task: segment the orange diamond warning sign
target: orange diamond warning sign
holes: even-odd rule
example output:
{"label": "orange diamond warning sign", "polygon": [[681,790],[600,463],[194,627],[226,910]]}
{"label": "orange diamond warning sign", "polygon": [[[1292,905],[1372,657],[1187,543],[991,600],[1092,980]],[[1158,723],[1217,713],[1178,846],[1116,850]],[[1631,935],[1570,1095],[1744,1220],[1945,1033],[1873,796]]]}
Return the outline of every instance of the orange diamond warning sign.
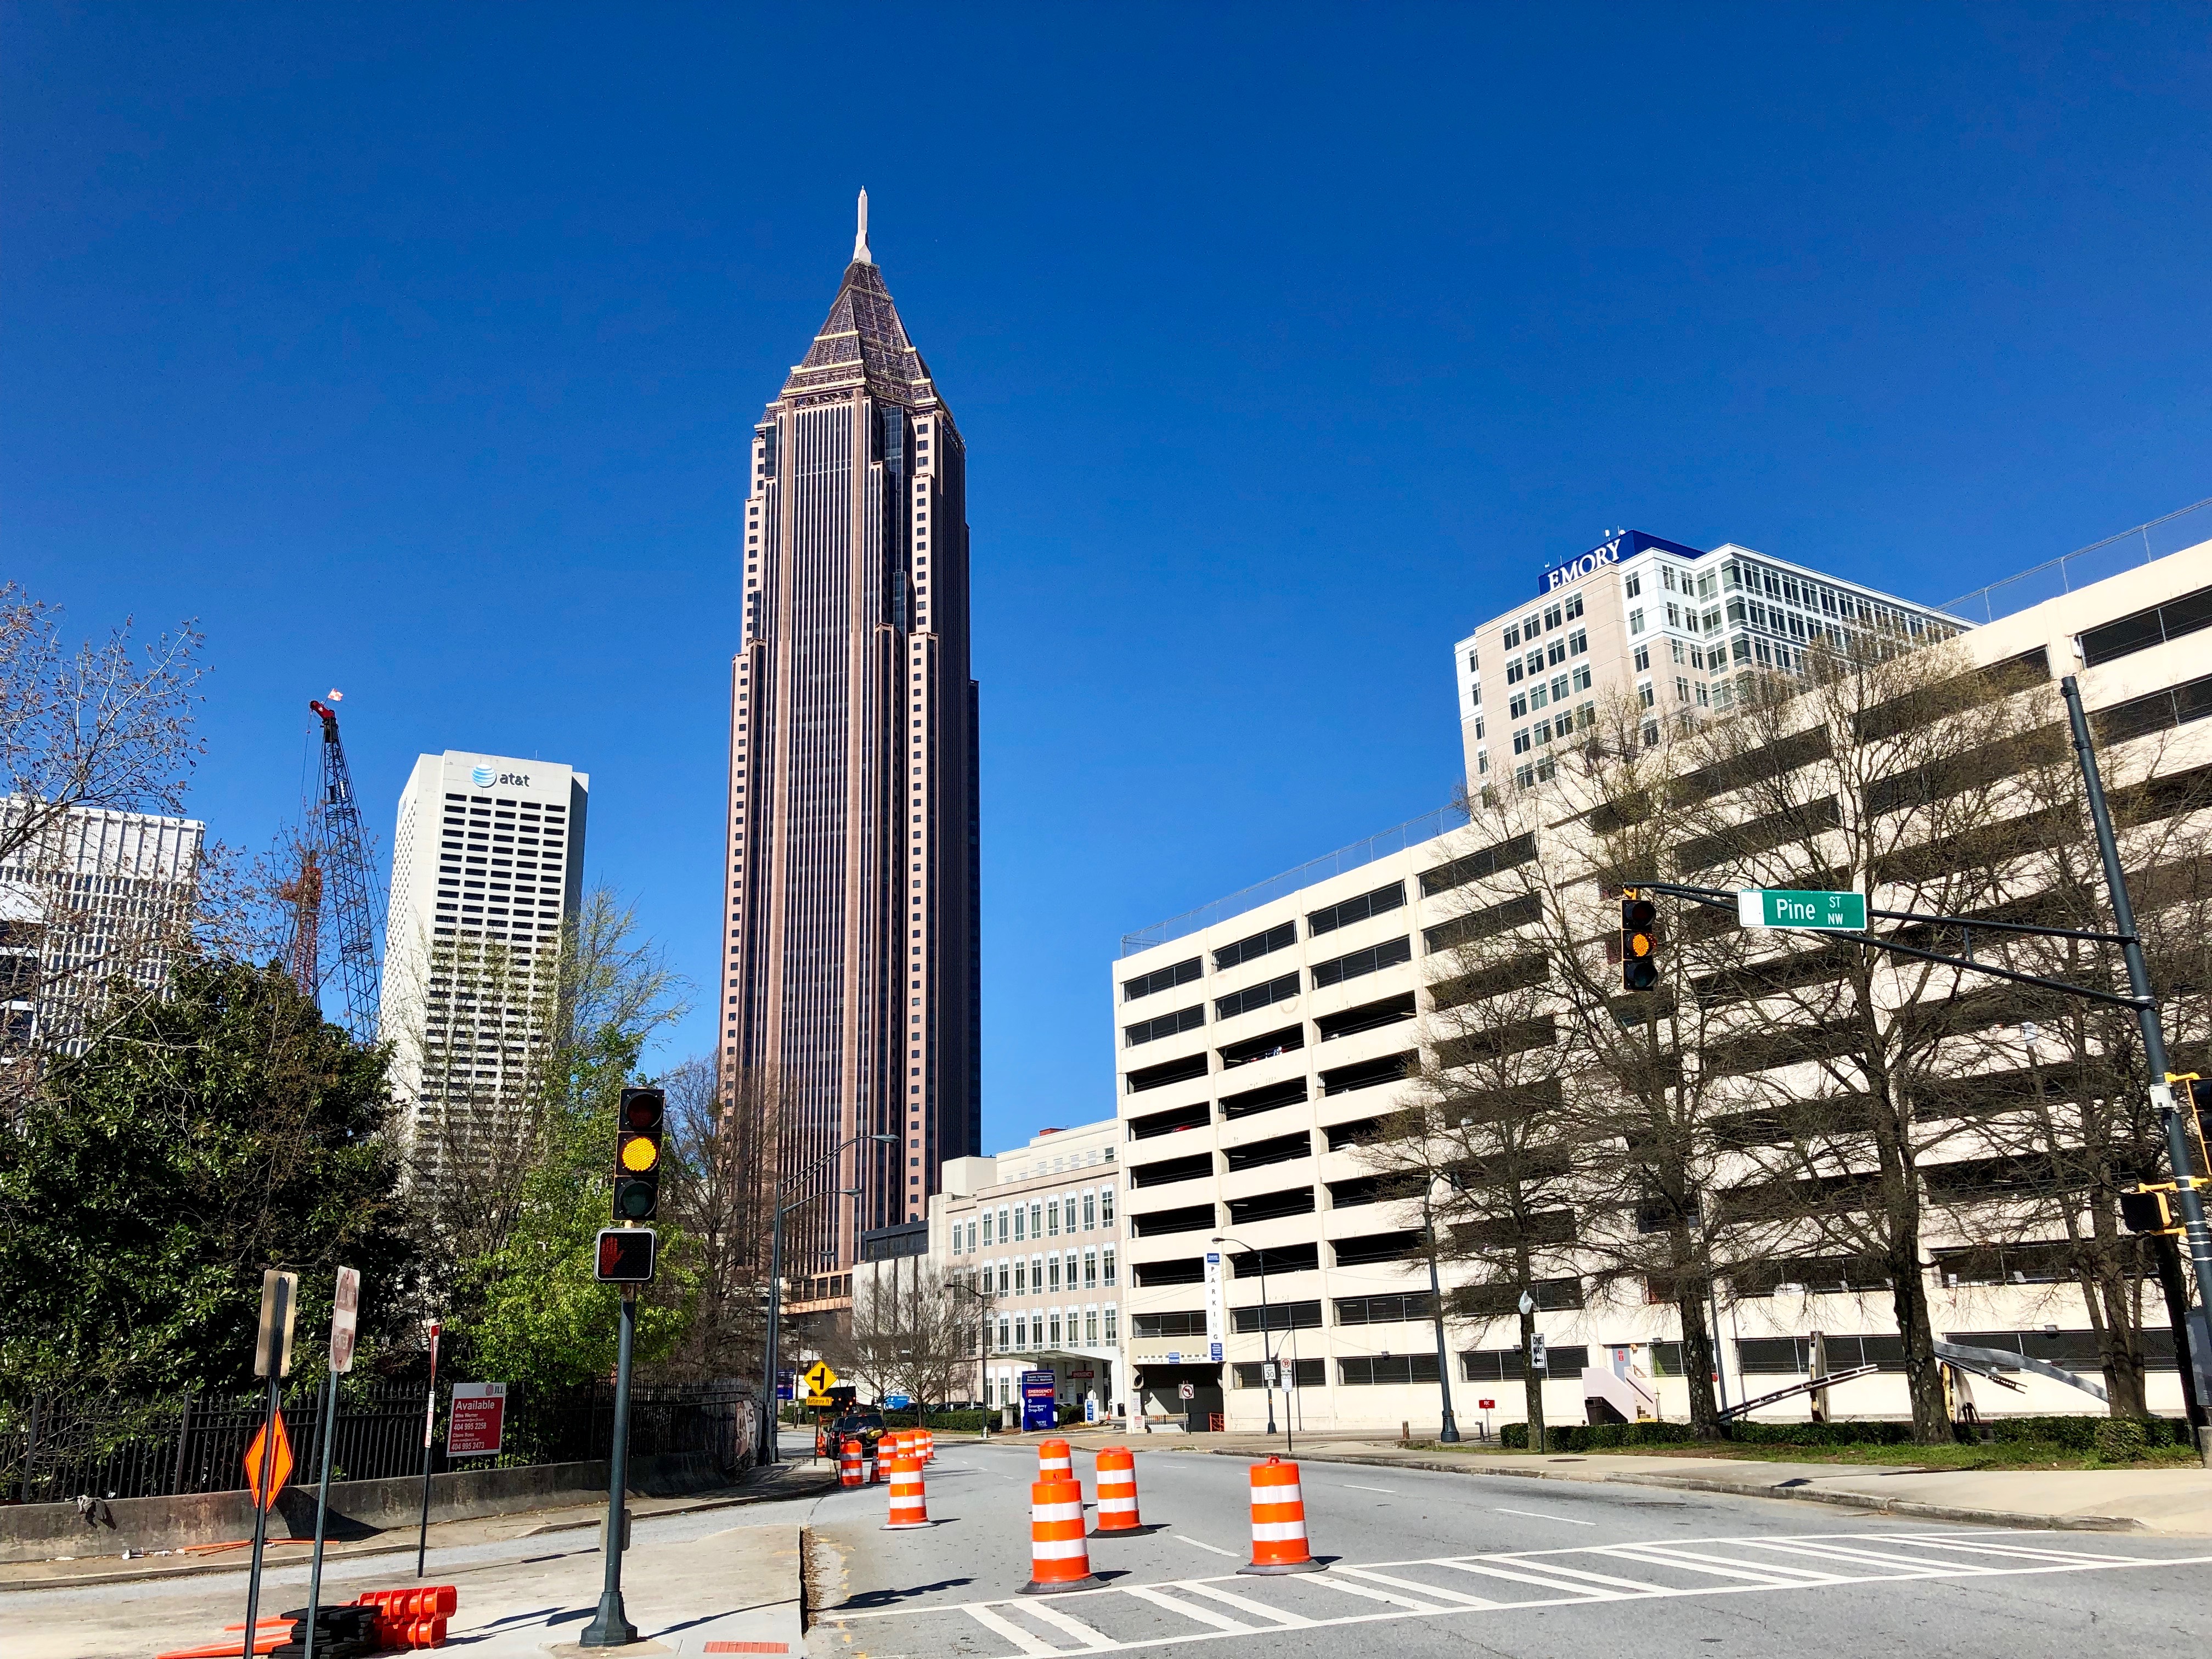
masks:
{"label": "orange diamond warning sign", "polygon": [[275,1439],[274,1464],[268,1492],[264,1494],[261,1487],[268,1430],[266,1425],[256,1433],[246,1453],[245,1462],[248,1487],[258,1507],[266,1510],[273,1505],[275,1497],[288,1482],[295,1465],[281,1410],[275,1416]]}

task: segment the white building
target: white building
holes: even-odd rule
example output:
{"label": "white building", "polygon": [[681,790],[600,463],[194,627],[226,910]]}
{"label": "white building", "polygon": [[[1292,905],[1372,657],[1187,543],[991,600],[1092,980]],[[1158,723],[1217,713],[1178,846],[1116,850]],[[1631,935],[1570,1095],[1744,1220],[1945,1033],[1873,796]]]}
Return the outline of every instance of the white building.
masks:
{"label": "white building", "polygon": [[[1465,914],[1464,886],[1489,871],[1449,816],[1437,814],[1127,939],[1110,977],[1127,1216],[1125,1348],[1135,1401],[1147,1417],[1214,1419],[1247,1431],[1264,1422],[1263,1354],[1295,1385],[1274,1407],[1303,1429],[1434,1430],[1441,1404],[1433,1304],[1414,1216],[1382,1199],[1356,1148],[1363,1134],[1403,1099],[1435,1012],[1429,958],[1449,945],[1443,927]],[[2076,670],[2101,744],[2157,744],[2162,779],[2212,781],[2212,541],[1976,628],[1967,636],[1975,659],[2057,675]],[[1909,1412],[1887,1293],[1782,1281],[1738,1283],[1719,1304],[1723,1400],[1736,1402],[1804,1380],[1812,1333],[1824,1333],[1832,1368],[1874,1363],[1878,1372],[1833,1389],[1838,1416],[1904,1416]],[[1928,1285],[1937,1337],[2022,1354],[2094,1378],[2098,1352],[2079,1291],[2033,1245],[1976,1249],[1930,1235]],[[1550,1350],[1545,1411],[1553,1423],[1584,1420],[1583,1372],[1634,1364],[1655,1372],[1662,1415],[1687,1416],[1671,1307],[1571,1277],[1543,1284],[1536,1323]],[[1449,1385],[1461,1422],[1521,1419],[1523,1362],[1513,1309],[1447,1320]],[[1981,1391],[1984,1413],[2095,1411],[2089,1395],[2022,1370],[2020,1394]],[[2182,1396],[2155,1291],[2145,1321],[2151,1409],[2175,1413]],[[1207,1255],[1224,1256],[1218,1304],[1207,1295]],[[1905,629],[1939,614],[1900,606]],[[1802,1416],[1802,1398],[1760,1415]],[[1447,1296],[1464,1275],[1447,1265]]]}
{"label": "white building", "polygon": [[1632,688],[1650,713],[1651,741],[1659,719],[1672,714],[1731,708],[1739,673],[1802,668],[1809,647],[1854,629],[1911,640],[1950,637],[1966,625],[1949,614],[1730,543],[1707,551],[1625,530],[1575,557],[1540,568],[1536,598],[1486,622],[1453,647],[1467,779],[1471,788],[1487,779],[1510,775],[1525,783],[1548,774],[1547,754],[1605,701]]}
{"label": "white building", "polygon": [[10,797],[0,805],[0,1044],[66,1055],[82,1054],[94,1038],[94,1022],[117,977],[156,993],[167,986],[173,954],[190,940],[204,827],[199,821],[103,809],[73,808],[43,823],[26,823],[24,802]]}
{"label": "white building", "polygon": [[396,1045],[392,1075],[404,1133],[425,1167],[434,1167],[452,1138],[494,1130],[523,1099],[552,1038],[562,928],[580,908],[589,777],[562,764],[452,750],[420,757],[399,799],[380,1022],[382,1037]]}

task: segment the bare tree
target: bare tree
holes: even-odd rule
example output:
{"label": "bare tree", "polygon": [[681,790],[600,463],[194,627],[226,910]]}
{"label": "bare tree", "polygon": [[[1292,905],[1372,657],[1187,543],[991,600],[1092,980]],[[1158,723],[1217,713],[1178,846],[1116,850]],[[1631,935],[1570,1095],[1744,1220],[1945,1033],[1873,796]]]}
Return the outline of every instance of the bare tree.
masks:
{"label": "bare tree", "polygon": [[819,1341],[823,1356],[840,1374],[859,1382],[881,1398],[892,1394],[910,1395],[921,1412],[950,1401],[974,1373],[978,1317],[974,1303],[922,1258],[914,1256],[873,1265],[873,1271],[856,1273],[849,1321]]}
{"label": "bare tree", "polygon": [[672,1127],[669,1211],[696,1259],[700,1277],[693,1321],[671,1367],[682,1374],[700,1378],[758,1373],[765,1337],[765,1302],[775,1159],[772,1138],[779,1116],[774,1082],[767,1074],[744,1072],[719,1080],[712,1056],[694,1056],[663,1077]]}

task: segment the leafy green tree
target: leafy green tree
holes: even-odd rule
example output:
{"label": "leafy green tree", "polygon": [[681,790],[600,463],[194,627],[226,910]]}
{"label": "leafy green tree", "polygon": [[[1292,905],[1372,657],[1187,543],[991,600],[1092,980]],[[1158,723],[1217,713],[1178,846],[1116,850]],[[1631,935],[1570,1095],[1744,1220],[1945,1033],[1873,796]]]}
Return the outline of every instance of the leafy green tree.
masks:
{"label": "leafy green tree", "polygon": [[0,1283],[9,1286],[9,1316],[0,1322],[0,1396],[104,1390],[138,1395],[249,1387],[262,1273],[270,1265],[300,1269],[302,1297],[295,1347],[311,1370],[339,1264],[363,1273],[365,1336],[405,1304],[413,1255],[401,1222],[398,1164],[384,1138],[387,1106],[385,1050],[355,1043],[276,969],[186,958],[175,963],[170,996],[141,1003],[81,1057],[57,1061],[0,1133]]}

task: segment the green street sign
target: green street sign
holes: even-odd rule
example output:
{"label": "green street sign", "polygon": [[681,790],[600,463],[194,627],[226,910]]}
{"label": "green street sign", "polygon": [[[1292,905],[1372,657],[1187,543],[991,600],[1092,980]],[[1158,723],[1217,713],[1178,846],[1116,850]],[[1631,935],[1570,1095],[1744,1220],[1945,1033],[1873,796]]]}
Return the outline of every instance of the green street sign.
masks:
{"label": "green street sign", "polygon": [[1737,895],[1739,921],[1742,927],[1863,932],[1868,925],[1866,896],[1854,891],[1776,890],[1740,890]]}

